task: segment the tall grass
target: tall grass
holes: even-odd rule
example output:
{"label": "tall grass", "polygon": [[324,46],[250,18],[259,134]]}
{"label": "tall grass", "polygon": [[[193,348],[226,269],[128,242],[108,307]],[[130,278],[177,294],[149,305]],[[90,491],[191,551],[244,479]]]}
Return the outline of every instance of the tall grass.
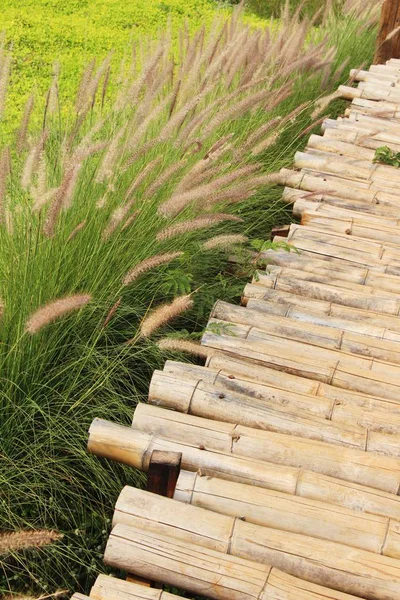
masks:
{"label": "tall grass", "polygon": [[[325,30],[286,13],[279,27],[257,31],[244,25],[239,10],[227,21],[216,20],[211,29],[200,28],[193,36],[183,27],[179,35],[179,53],[173,52],[169,28],[155,41],[147,40],[134,50],[131,63],[116,74],[118,94],[109,95],[111,57],[87,67],[77,88],[74,112],[60,107],[57,69],[50,84],[40,131],[29,129],[30,99],[13,142],[0,153],[0,295],[3,309],[0,323],[1,467],[0,530],[45,529],[61,532],[64,538],[39,551],[15,549],[0,558],[2,567],[1,592],[25,590],[40,596],[64,588],[85,590],[101,566],[102,550],[116,496],[124,484],[142,485],[140,473],[101,461],[85,453],[86,433],[93,416],[129,423],[135,403],[146,396],[149,379],[181,333],[191,341],[203,327],[214,299],[238,297],[249,271],[227,266],[227,253],[246,236],[267,238],[270,225],[286,217],[271,173],[291,162],[293,150],[303,143],[301,132],[310,125],[315,100],[344,80],[343,61],[348,57],[353,67],[369,60],[374,33],[369,14],[355,18],[331,13]],[[10,59],[4,45],[0,75],[5,87]],[[164,334],[174,334],[169,342],[156,343]],[[199,351],[185,339],[185,348]]]}

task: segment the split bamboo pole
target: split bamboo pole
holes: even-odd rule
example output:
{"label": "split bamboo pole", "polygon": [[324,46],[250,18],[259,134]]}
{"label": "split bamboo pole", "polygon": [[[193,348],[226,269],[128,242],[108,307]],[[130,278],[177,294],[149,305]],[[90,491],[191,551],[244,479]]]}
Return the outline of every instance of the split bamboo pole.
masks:
{"label": "split bamboo pole", "polygon": [[[396,215],[380,215],[376,213],[370,213],[361,211],[356,208],[348,208],[332,203],[332,204],[321,202],[319,199],[315,200],[313,198],[309,199],[302,197],[294,198],[293,211],[295,216],[300,216],[305,212],[315,212],[324,215],[328,215],[338,219],[349,220],[352,224],[356,225],[370,226],[374,223],[390,236],[392,230],[399,232],[400,222]],[[359,237],[364,237],[359,234],[355,234]]]}
{"label": "split bamboo pole", "polygon": [[342,128],[330,128],[325,130],[324,137],[327,142],[330,141],[339,143],[354,144],[357,148],[368,149],[374,151],[383,146],[388,146],[393,152],[400,152],[400,140],[398,141],[393,141],[393,138],[398,140],[399,136],[390,136],[392,139],[388,139],[388,135],[384,133],[376,133],[356,128],[344,127]]}
{"label": "split bamboo pole", "polygon": [[346,215],[340,215],[340,213],[336,216],[332,214],[326,216],[318,213],[314,210],[310,211],[303,211],[301,220],[301,224],[321,230],[326,230],[364,238],[372,240],[385,241],[396,243],[399,241],[400,228],[386,227],[377,222],[375,228],[371,221],[366,220],[363,224],[360,219],[356,221]]}
{"label": "split bamboo pole", "polygon": [[[369,417],[372,427],[367,427],[368,412],[361,425],[354,421],[354,410],[350,413],[347,421],[337,421],[332,418],[333,412],[326,416],[317,416],[310,411],[308,404],[315,411],[323,407],[314,396],[305,397],[300,394],[280,391],[275,388],[264,389],[264,398],[256,399],[243,393],[234,393],[221,386],[199,380],[179,378],[175,375],[160,371],[154,371],[149,394],[149,404],[180,411],[195,416],[212,419],[278,433],[297,436],[338,445],[370,451],[400,458],[399,413],[381,412],[376,422],[372,413]],[[382,421],[387,424],[388,432],[382,425]],[[306,405],[302,410],[296,407],[302,405]],[[268,400],[267,391],[272,400]]]}
{"label": "split bamboo pole", "polygon": [[259,329],[273,335],[306,343],[311,345],[329,349],[340,350],[346,353],[368,357],[397,364],[400,364],[400,345],[395,341],[381,339],[360,333],[349,332],[344,329],[335,328],[305,321],[300,323],[297,319],[293,319],[288,315],[283,316],[271,314],[266,315],[254,309],[229,304],[218,300],[211,314],[212,319],[225,323],[228,330],[231,323],[249,326],[253,329]]}
{"label": "split bamboo pole", "polygon": [[[213,550],[204,545],[196,546],[181,538],[185,535],[174,529],[180,537],[169,537],[157,532],[150,532],[140,528],[119,524],[114,527],[106,547],[105,562],[114,567],[128,570],[133,568],[141,575],[185,589],[195,594],[200,594],[218,600],[357,600],[353,597],[310,582],[303,581],[268,565],[264,565]],[[387,597],[383,596],[377,600],[386,600]]]}
{"label": "split bamboo pole", "polygon": [[362,160],[361,158],[343,157],[336,158],[332,153],[328,153],[321,150],[314,150],[311,148],[306,152],[296,152],[294,162],[296,168],[318,173],[322,173],[339,177],[347,180],[350,187],[362,187],[368,189],[377,189],[384,192],[389,189],[392,193],[399,193],[400,185],[400,174],[394,167],[374,163],[370,160]]}
{"label": "split bamboo pole", "polygon": [[[393,373],[394,369],[388,368],[384,374],[378,366],[378,370],[361,369],[350,364],[348,360],[338,361],[333,359],[329,361],[321,359],[318,351],[312,352],[308,351],[305,344],[290,342],[283,344],[265,336],[252,336],[248,339],[240,339],[227,335],[216,335],[212,333],[206,333],[203,337],[203,345],[225,353],[242,357],[256,364],[266,366],[335,386],[341,388],[385,398],[395,400],[399,397],[400,389],[400,381],[397,372]],[[303,356],[299,356],[299,352],[304,352]]]}
{"label": "split bamboo pole", "polygon": [[[228,395],[230,393],[244,395],[276,407],[291,408],[302,413],[343,423],[350,423],[379,432],[390,433],[399,433],[400,402],[349,391],[284,372],[249,364],[242,360],[222,355],[218,355],[209,359],[209,366],[204,367],[171,361],[167,361],[163,373],[181,380],[191,380],[196,386],[200,381],[214,386],[220,393]],[[163,385],[162,392],[159,386],[151,394],[155,404],[157,399],[172,403],[171,394]]]}
{"label": "split bamboo pole", "polygon": [[[321,255],[317,255],[300,250],[293,252],[275,250],[263,252],[262,257],[268,265],[274,265],[296,269],[309,272],[315,272],[322,275],[334,270],[337,278],[359,284],[369,286],[396,293],[400,292],[400,276],[383,272],[377,268],[364,267],[350,262],[333,257]],[[302,203],[300,210],[305,206]]]}
{"label": "split bamboo pole", "polygon": [[[399,535],[400,523],[382,517],[313,500],[296,498],[290,495],[213,478],[203,477],[197,473],[182,471],[178,480],[174,498],[179,501],[217,513],[234,517],[258,525],[326,540],[399,559]],[[119,512],[129,512],[129,489],[125,488],[116,504],[115,511],[119,523]]]}
{"label": "split bamboo pole", "polygon": [[[185,505],[172,499],[167,499],[131,488],[129,498],[123,504],[123,510],[114,515],[115,525],[105,552],[105,563],[120,568],[127,567],[117,563],[113,557],[121,557],[129,553],[129,547],[114,546],[114,531],[119,531],[122,539],[129,539],[129,527],[150,535],[157,535],[167,541],[170,552],[173,556],[173,543],[189,543],[193,555],[197,544],[204,553],[206,548],[215,553],[217,547],[219,552],[274,567],[313,583],[374,600],[393,600],[400,592],[400,562],[395,559],[329,541],[257,525],[190,505]],[[242,569],[238,566],[233,572],[241,573]],[[148,542],[149,547],[155,546]]]}
{"label": "split bamboo pole", "polygon": [[383,206],[379,204],[369,204],[362,200],[342,198],[333,194],[323,193],[309,193],[303,190],[285,187],[282,196],[282,200],[290,204],[294,205],[298,202],[304,202],[311,203],[317,206],[323,205],[337,209],[356,211],[361,215],[369,216],[372,218],[376,216],[392,220],[397,219],[398,213],[398,208],[391,206]]}
{"label": "split bamboo pole", "polygon": [[159,589],[155,589],[117,578],[101,574],[97,578],[89,593],[92,600],[183,600],[183,597],[163,591]]}
{"label": "split bamboo pole", "polygon": [[369,267],[372,265],[389,265],[397,267],[400,265],[400,259],[399,248],[389,243],[372,240],[367,240],[353,236],[344,235],[337,232],[331,232],[324,230],[319,230],[314,228],[292,224],[289,231],[286,241],[297,249],[301,250],[309,248],[316,253],[346,260]]}
{"label": "split bamboo pole", "polygon": [[396,83],[400,80],[400,72],[397,74],[393,74],[389,69],[385,68],[384,70],[378,71],[368,71],[360,69],[351,69],[350,76],[356,81],[364,81],[375,80],[380,81],[384,84],[389,85]]}
{"label": "split bamboo pole", "polygon": [[[388,292],[384,289],[378,296],[378,289],[367,286],[356,284],[351,284],[346,287],[346,281],[335,279],[329,281],[325,281],[323,276],[319,277],[310,273],[307,274],[299,272],[295,273],[295,280],[289,271],[297,271],[293,269],[285,269],[286,276],[283,274],[271,273],[270,276],[261,273],[253,280],[253,284],[316,299],[321,299],[331,303],[389,315],[398,316],[400,308],[397,300],[387,296]],[[370,293],[371,289],[375,290],[376,294]]]}
{"label": "split bamboo pole", "polygon": [[400,197],[398,193],[395,194],[378,190],[351,186],[348,180],[343,178],[331,176],[318,176],[314,173],[313,175],[302,172],[290,171],[283,168],[280,172],[280,183],[287,186],[304,190],[309,192],[313,192],[333,194],[346,199],[362,200],[371,204],[380,204],[386,206],[399,207],[400,201]]}
{"label": "split bamboo pole", "polygon": [[[270,264],[266,266],[266,271],[257,271],[254,277],[254,282],[259,282],[263,285],[267,286],[271,285],[270,281],[278,282],[280,277],[284,278],[293,277],[297,280],[302,281],[308,281],[327,285],[333,288],[342,288],[347,291],[356,292],[360,295],[360,299],[378,297],[382,299],[382,311],[386,310],[390,310],[390,314],[398,314],[396,300],[398,297],[398,292],[380,288],[380,279],[372,280],[375,285],[364,283],[358,283],[355,281],[351,281],[350,276],[341,278],[341,273],[333,273],[327,269],[323,269],[311,271],[304,271],[298,268],[294,268],[293,264],[287,267]],[[327,231],[327,236],[338,232]],[[364,240],[366,245],[373,240]],[[322,232],[318,229],[319,236]]]}
{"label": "split bamboo pole", "polygon": [[89,451],[97,455],[120,462],[141,470],[147,471],[152,451],[156,449],[177,452],[182,452],[182,469],[195,472],[200,471],[203,475],[246,484],[253,486],[280,491],[300,497],[305,497],[375,514],[400,520],[400,496],[391,493],[302,469],[269,463],[258,460],[229,456],[206,449],[202,450],[196,447],[161,439],[135,430],[131,427],[126,427],[95,418],[90,428],[88,446]]}
{"label": "split bamboo pole", "polygon": [[400,487],[400,459],[367,452],[357,449],[337,446],[327,443],[295,436],[276,433],[184,414],[147,404],[138,404],[135,410],[132,427],[141,432],[172,441],[184,443],[197,447],[209,448],[223,454],[249,458],[317,472],[322,474],[397,494]]}
{"label": "split bamboo pole", "polygon": [[[345,156],[354,159],[373,162],[376,153],[371,149],[356,145],[354,143],[349,143],[335,139],[332,139],[328,136],[311,135],[308,141],[307,148],[309,149],[313,149],[339,156]],[[353,137],[357,138],[357,136],[353,134]]]}
{"label": "split bamboo pole", "polygon": [[[347,315],[344,317],[336,317],[332,315],[326,315],[318,311],[308,307],[306,301],[303,308],[299,307],[295,298],[292,304],[289,301],[282,304],[274,303],[274,296],[270,295],[271,301],[262,303],[255,300],[251,300],[246,303],[247,307],[261,312],[265,314],[271,314],[284,317],[288,317],[299,321],[322,326],[340,329],[344,331],[384,340],[389,340],[393,342],[400,342],[400,335],[399,331],[400,325],[398,321],[393,324],[394,329],[390,329],[386,327],[374,324],[374,319],[364,321],[362,317],[364,313],[359,313],[359,317],[358,321],[353,315]],[[370,317],[376,313],[368,313]],[[399,318],[393,317],[393,321]],[[312,270],[311,265],[308,270]],[[278,300],[279,292],[276,298]]]}

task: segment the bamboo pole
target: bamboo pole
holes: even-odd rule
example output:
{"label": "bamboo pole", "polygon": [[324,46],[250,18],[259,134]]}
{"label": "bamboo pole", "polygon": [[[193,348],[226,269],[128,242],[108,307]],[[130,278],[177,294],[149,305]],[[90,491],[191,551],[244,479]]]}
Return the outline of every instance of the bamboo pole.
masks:
{"label": "bamboo pole", "polygon": [[219,301],[215,305],[211,315],[214,321],[225,323],[228,330],[230,322],[241,325],[248,325],[254,329],[264,331],[272,335],[306,343],[318,347],[336,350],[365,357],[369,360],[370,357],[400,365],[400,345],[395,341],[381,339],[361,333],[357,333],[305,321],[301,323],[288,315],[282,316],[271,314],[266,315],[249,307],[246,308]]}
{"label": "bamboo pole", "polygon": [[158,589],[154,589],[106,575],[101,574],[97,578],[90,592],[90,598],[93,600],[183,600],[182,596],[173,595]]}
{"label": "bamboo pole", "polygon": [[[314,500],[302,499],[286,494],[213,478],[203,477],[197,473],[182,471],[178,481],[174,497],[181,502],[222,514],[244,520],[249,523],[323,539],[395,558],[400,558],[398,535],[394,532],[400,525],[397,521],[392,521],[386,518]],[[129,512],[129,489],[125,488],[116,504],[115,511],[118,523],[120,511]]]}
{"label": "bamboo pole", "polygon": [[[301,280],[324,284],[333,288],[342,288],[347,291],[359,294],[359,298],[362,299],[378,297],[382,299],[382,312],[388,310],[392,314],[398,315],[399,310],[397,304],[398,292],[395,290],[382,289],[379,278],[371,281],[369,284],[365,283],[356,283],[357,276],[354,277],[352,282],[350,275],[342,278],[340,273],[333,273],[327,269],[323,269],[310,271],[306,271],[296,268],[292,265],[287,267],[277,265],[269,264],[265,271],[257,271],[254,277],[254,282],[259,282],[263,285],[267,286],[271,285],[270,281],[278,283],[280,277],[288,277],[293,276],[297,280]],[[337,234],[333,231],[327,230],[327,236]],[[365,245],[376,240],[365,240]],[[295,233],[297,237],[303,233],[300,231]],[[323,232],[318,229],[317,231],[319,236]],[[337,240],[333,238],[333,243]]]}
{"label": "bamboo pole", "polygon": [[[338,278],[347,281],[351,281],[358,284],[374,287],[391,292],[400,293],[400,279],[397,275],[393,275],[384,272],[388,268],[372,267],[359,265],[330,256],[318,255],[299,250],[297,252],[277,251],[263,251],[262,258],[267,261],[267,265],[274,265],[291,268],[297,268],[309,272],[313,272],[326,275],[333,270]],[[305,208],[305,201],[301,201],[299,207],[293,211],[301,213]],[[325,211],[323,204],[321,208],[324,214],[329,214],[329,210]]]}
{"label": "bamboo pole", "polygon": [[[398,398],[391,400],[377,396],[357,392],[343,388],[338,389],[337,387],[308,378],[298,376],[282,371],[271,369],[267,367],[250,363],[243,358],[220,354],[216,354],[209,359],[207,367],[218,372],[218,382],[221,376],[225,376],[230,379],[237,377],[240,381],[256,383],[258,385],[267,385],[281,389],[308,395],[313,395],[335,402],[332,406],[332,418],[337,418],[336,413],[354,407],[366,412],[370,411],[378,415],[382,412],[390,411],[394,415],[399,413]],[[386,425],[390,425],[386,417]]]}
{"label": "bamboo pole", "polygon": [[400,188],[400,174],[391,166],[374,163],[369,159],[365,159],[343,156],[337,158],[331,153],[316,149],[309,148],[306,152],[296,152],[294,164],[296,168],[303,169],[307,171],[326,174],[340,177],[346,179],[352,187],[366,187],[370,189],[376,189],[386,192],[388,189],[394,193]]}
{"label": "bamboo pole", "polygon": [[400,72],[394,75],[390,69],[385,68],[384,70],[373,71],[371,70],[368,71],[360,69],[351,69],[350,74],[351,78],[356,81],[360,81],[377,80],[381,81],[385,84],[390,85],[399,81],[400,76]]}
{"label": "bamboo pole", "polygon": [[298,202],[307,202],[316,206],[323,205],[340,209],[356,211],[361,215],[382,217],[391,220],[397,219],[398,211],[396,207],[384,205],[367,203],[362,200],[342,198],[333,194],[323,193],[309,193],[303,190],[285,187],[283,191],[282,200],[287,203],[294,205]]}
{"label": "bamboo pole", "polygon": [[379,31],[374,59],[375,64],[383,63],[392,57],[396,58],[400,58],[400,34],[398,33],[390,39],[387,39],[389,35],[400,26],[400,4],[399,0],[385,0],[382,7]]}
{"label": "bamboo pole", "polygon": [[379,455],[352,448],[335,446],[331,444],[304,438],[250,428],[236,424],[232,424],[179,413],[147,404],[138,404],[135,410],[132,427],[136,430],[172,441],[184,443],[197,447],[204,447],[223,454],[249,458],[287,466],[309,470],[392,493],[397,494],[400,486],[400,460],[393,457]]}
{"label": "bamboo pole", "polygon": [[[247,402],[259,401],[264,406],[273,406],[276,410],[295,411],[305,416],[310,415],[340,423],[350,424],[382,433],[400,434],[400,403],[335,388],[324,384],[315,385],[315,381],[295,376],[287,373],[266,368],[252,368],[245,362],[224,357],[218,357],[217,369],[167,361],[163,372],[155,372],[150,389],[149,402],[174,408],[176,402],[174,378],[182,382],[182,387],[190,392],[189,380],[194,387],[203,383],[215,389],[214,397],[222,395],[228,397],[233,394],[247,397]],[[168,377],[169,389],[163,384],[163,377]],[[181,406],[185,406],[185,399],[181,397]]]}
{"label": "bamboo pole", "polygon": [[[285,392],[272,388],[264,387],[264,397],[257,399],[245,394],[236,394],[221,386],[198,380],[179,378],[175,375],[159,371],[153,374],[149,395],[149,402],[154,405],[175,410],[199,417],[208,418],[263,430],[301,437],[362,450],[377,452],[390,456],[400,457],[400,415],[381,411],[376,420],[367,412],[360,426],[354,419],[354,410],[350,412],[346,421],[342,410],[342,421],[333,420],[333,411],[327,416],[317,416],[310,411],[322,408],[316,398],[312,396],[306,397],[294,392]],[[280,403],[276,402],[275,398],[282,399]],[[307,407],[299,410],[298,405]]]}
{"label": "bamboo pole", "polygon": [[[280,274],[271,274],[269,278],[267,275],[256,275],[261,278],[259,281],[253,280],[254,284],[317,299],[321,299],[333,303],[355,308],[362,310],[366,310],[395,316],[399,315],[400,306],[397,300],[386,296],[389,292],[382,290],[380,295],[370,293],[370,287],[356,284],[345,286],[347,282],[334,279],[328,282],[311,274],[300,276],[300,273],[296,273],[299,277],[295,279],[288,273],[289,269],[286,269],[287,276]],[[352,289],[353,285],[356,289]]]}
{"label": "bamboo pole", "polygon": [[335,155],[348,157],[354,159],[360,160],[373,161],[375,154],[373,150],[360,146],[358,146],[353,143],[349,143],[334,139],[330,139],[329,136],[325,136],[311,135],[308,142],[307,148],[321,151],[327,153],[331,153]]}
{"label": "bamboo pole", "polygon": [[320,254],[333,257],[363,265],[369,268],[374,265],[389,265],[397,268],[400,264],[400,256],[398,248],[389,243],[372,240],[367,240],[353,236],[344,235],[337,232],[331,232],[324,230],[319,230],[314,228],[292,224],[287,238],[287,243],[294,245],[296,249],[303,250],[305,249]]}
{"label": "bamboo pole", "polygon": [[[279,343],[265,336],[253,336],[248,339],[238,339],[228,335],[217,335],[207,332],[203,337],[203,345],[217,350],[244,358],[248,361],[273,368],[335,386],[341,388],[385,398],[395,400],[399,397],[400,389],[400,382],[397,371],[388,367],[386,371],[382,373],[379,364],[377,370],[361,369],[348,363],[351,361],[322,360],[319,355],[320,351],[308,352],[306,345],[292,342]],[[301,357],[298,352],[304,352]]]}
{"label": "bamboo pole", "polygon": [[[287,302],[282,305],[274,302],[274,296],[270,295],[271,303],[266,302],[262,303],[255,300],[248,301],[246,305],[247,307],[264,313],[283,316],[303,322],[318,325],[340,329],[344,331],[358,334],[383,340],[389,340],[395,342],[400,342],[400,323],[398,317],[393,317],[393,329],[386,327],[387,323],[382,326],[374,324],[374,318],[363,320],[362,316],[366,316],[365,311],[358,314],[359,319],[354,315],[337,316],[324,314],[325,311],[313,310],[313,307],[309,307],[307,302],[303,302],[304,308],[302,306],[302,302],[298,303],[295,296],[293,303],[289,303],[291,294],[288,294]],[[308,265],[308,270],[312,271],[312,266]],[[366,313],[371,317],[376,313]],[[277,301],[279,297],[279,293],[277,293]]]}
{"label": "bamboo pole", "polygon": [[[143,575],[185,589],[194,594],[200,594],[218,600],[311,600],[357,600],[353,597],[310,582],[304,581],[269,566],[240,558],[210,549],[207,545],[195,546],[186,541],[182,531],[178,537],[169,537],[157,532],[146,531],[142,528],[119,524],[114,527],[106,548],[105,559],[106,563],[117,568],[134,568]],[[178,530],[174,528],[174,533],[179,534]]]}
{"label": "bamboo pole", "polygon": [[[105,552],[105,563],[115,567],[126,568],[127,563],[121,564],[114,559],[128,555],[132,544],[115,545],[117,531],[119,540],[132,539],[128,528],[132,527],[142,535],[153,536],[166,540],[173,563],[184,563],[187,571],[191,561],[178,560],[174,551],[174,544],[188,543],[193,557],[196,555],[196,545],[203,554],[208,554],[205,549],[212,553],[216,562],[215,545],[222,549],[218,552],[282,569],[285,572],[300,577],[313,583],[374,600],[393,600],[400,588],[400,563],[395,559],[329,541],[257,525],[190,505],[184,505],[171,499],[166,499],[131,488],[129,501],[123,504],[123,512],[114,515],[115,525]],[[160,545],[147,539],[146,546],[159,550]],[[231,573],[241,574],[244,570],[238,565]],[[224,570],[219,567],[220,581]],[[157,571],[161,565],[156,560]],[[218,517],[218,526],[214,525]]]}
{"label": "bamboo pole", "polygon": [[391,193],[373,189],[367,189],[350,185],[350,180],[338,177],[325,177],[313,175],[282,169],[280,172],[280,184],[296,188],[311,192],[326,193],[333,194],[346,199],[351,199],[362,200],[368,203],[375,204],[379,203],[386,206],[399,207],[400,200],[398,194]]}
{"label": "bamboo pole", "polygon": [[178,452],[183,452],[182,461],[182,468],[189,471],[200,471],[203,475],[247,484],[253,486],[279,491],[367,512],[400,520],[400,498],[396,495],[369,487],[302,469],[267,463],[259,460],[229,456],[207,449],[203,450],[181,443],[172,442],[141,433],[130,427],[125,427],[95,418],[90,428],[88,446],[89,451],[97,455],[146,471],[151,453],[154,448]]}

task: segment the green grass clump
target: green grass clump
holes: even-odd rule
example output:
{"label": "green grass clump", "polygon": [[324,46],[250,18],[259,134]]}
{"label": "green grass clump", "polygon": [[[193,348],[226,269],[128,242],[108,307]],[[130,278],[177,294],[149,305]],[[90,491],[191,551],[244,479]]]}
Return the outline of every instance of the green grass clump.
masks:
{"label": "green grass clump", "polygon": [[[142,50],[113,75],[108,59],[85,69],[72,104],[64,106],[61,78],[55,73],[46,99],[35,104],[44,108],[31,128],[28,109],[11,141],[0,150],[0,297],[3,305],[0,326],[1,471],[0,530],[54,529],[64,534],[63,539],[45,548],[11,553],[1,557],[0,593],[25,590],[42,595],[61,589],[86,591],[102,567],[101,558],[115,500],[124,484],[142,485],[142,474],[90,456],[86,450],[87,431],[94,416],[129,425],[136,402],[146,398],[151,373],[166,359],[156,342],[165,335],[197,340],[216,298],[237,299],[252,270],[250,249],[237,250],[243,261],[236,270],[226,261],[230,248],[207,250],[205,242],[220,235],[240,234],[265,240],[272,225],[289,219],[289,211],[280,201],[280,191],[266,175],[292,163],[293,152],[306,142],[305,130],[319,115],[313,102],[345,79],[343,61],[349,58],[353,67],[370,58],[375,32],[357,19],[331,15],[326,31],[304,26],[299,36],[299,19],[287,19],[272,31],[252,30],[237,12],[227,23],[218,20],[210,26],[172,36],[166,29],[154,42],[142,41]],[[141,325],[159,306],[189,293],[195,305],[166,319],[148,336]],[[84,305],[57,318],[53,302],[85,293],[91,297]],[[32,315],[46,305],[40,328],[32,325]],[[0,65],[0,81],[6,81],[7,55]],[[331,115],[342,107],[330,104]],[[156,257],[172,253],[167,262]]]}

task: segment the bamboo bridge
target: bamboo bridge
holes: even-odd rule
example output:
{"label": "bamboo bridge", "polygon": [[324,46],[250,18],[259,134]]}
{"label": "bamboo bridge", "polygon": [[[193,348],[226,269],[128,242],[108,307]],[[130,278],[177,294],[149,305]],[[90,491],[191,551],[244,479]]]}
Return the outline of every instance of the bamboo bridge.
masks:
{"label": "bamboo bridge", "polygon": [[[282,170],[283,197],[300,221],[274,239],[292,244],[296,251],[265,251],[266,265],[245,288],[241,307],[217,301],[201,343],[209,356],[204,366],[171,361],[153,375],[147,403],[137,405],[131,427],[96,419],[89,433],[89,451],[148,472],[148,490],[125,487],[117,500],[110,537],[105,552],[105,564],[129,574],[126,580],[100,574],[89,595],[94,600],[176,600],[182,597],[161,590],[161,583],[215,600],[400,600],[400,169],[374,162],[376,149],[385,146],[400,153],[400,60],[391,59],[385,64],[352,73],[359,87],[340,87],[341,96],[352,101],[343,118],[323,122],[323,136],[311,135],[306,151],[297,153],[294,170]],[[82,600],[86,597],[75,593],[74,600]]]}

